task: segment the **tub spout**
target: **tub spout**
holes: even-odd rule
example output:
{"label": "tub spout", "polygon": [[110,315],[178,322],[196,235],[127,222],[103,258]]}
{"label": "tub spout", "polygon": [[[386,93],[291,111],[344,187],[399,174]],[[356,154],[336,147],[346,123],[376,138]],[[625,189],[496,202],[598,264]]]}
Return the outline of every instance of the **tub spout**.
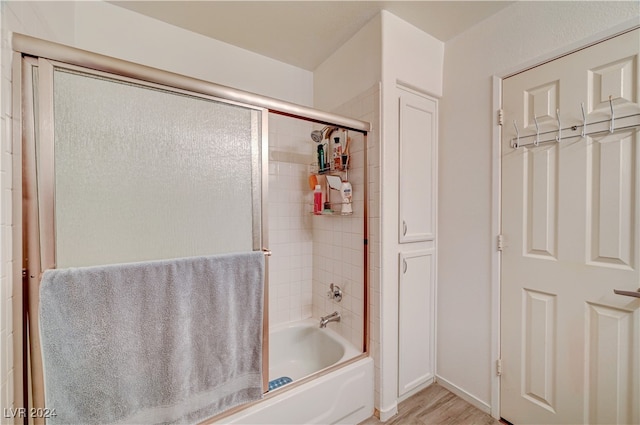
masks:
{"label": "tub spout", "polygon": [[339,322],[341,318],[340,313],[339,314],[336,310],[335,312],[329,315],[320,318],[320,328],[325,328],[329,322]]}

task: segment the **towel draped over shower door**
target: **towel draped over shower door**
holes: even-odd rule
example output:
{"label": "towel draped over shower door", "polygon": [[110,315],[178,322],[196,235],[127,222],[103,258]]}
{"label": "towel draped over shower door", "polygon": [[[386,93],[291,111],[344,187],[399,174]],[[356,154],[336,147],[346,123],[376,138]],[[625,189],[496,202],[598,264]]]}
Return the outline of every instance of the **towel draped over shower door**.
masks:
{"label": "towel draped over shower door", "polygon": [[[24,57],[22,77],[24,121],[23,136],[23,207],[29,295],[28,316],[33,407],[44,407],[38,317],[40,280],[44,270],[103,266],[216,255],[237,252],[259,251],[268,243],[262,226],[266,187],[263,178],[266,168],[266,110],[212,98],[198,93],[185,91],[188,84],[176,89],[50,61]],[[267,333],[263,324],[263,363],[268,364]],[[263,387],[265,392],[269,381],[264,375]]]}
{"label": "towel draped over shower door", "polygon": [[93,423],[197,423],[236,405],[260,399],[262,395],[262,333],[264,256],[260,251],[127,264],[48,270],[44,274],[40,290],[40,331],[44,367],[46,406],[55,406],[57,415],[48,420],[49,424]]}

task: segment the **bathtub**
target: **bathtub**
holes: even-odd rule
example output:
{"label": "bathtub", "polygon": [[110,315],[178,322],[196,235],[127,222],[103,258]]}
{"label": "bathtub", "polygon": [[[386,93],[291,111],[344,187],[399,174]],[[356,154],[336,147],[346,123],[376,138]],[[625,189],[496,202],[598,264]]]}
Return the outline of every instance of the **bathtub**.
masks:
{"label": "bathtub", "polygon": [[[331,324],[320,330],[317,320],[309,319],[302,321],[275,327],[269,332],[269,380],[284,377],[292,378],[292,382],[269,392],[262,401],[255,403],[235,414],[221,419],[218,423],[233,424],[297,424],[329,423],[356,424],[370,417],[373,413],[374,382],[372,358],[361,356],[361,352],[345,339],[331,329]],[[357,358],[362,357],[345,366],[332,369],[337,364]],[[310,378],[315,372],[327,371],[316,378]]]}
{"label": "bathtub", "polygon": [[320,329],[317,321],[310,319],[276,327],[270,331],[269,348],[269,380],[285,377],[290,377],[294,382],[333,365],[356,357],[361,353],[349,342],[330,328],[330,324],[325,329]]}

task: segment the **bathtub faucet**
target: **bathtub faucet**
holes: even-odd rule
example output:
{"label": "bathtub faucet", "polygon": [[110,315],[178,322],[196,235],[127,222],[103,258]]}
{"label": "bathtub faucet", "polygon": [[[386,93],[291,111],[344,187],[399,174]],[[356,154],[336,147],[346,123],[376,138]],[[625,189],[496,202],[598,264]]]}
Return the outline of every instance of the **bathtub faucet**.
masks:
{"label": "bathtub faucet", "polygon": [[320,318],[320,328],[325,328],[329,322],[339,322],[341,318],[340,313],[339,314],[336,310],[335,312],[329,315]]}

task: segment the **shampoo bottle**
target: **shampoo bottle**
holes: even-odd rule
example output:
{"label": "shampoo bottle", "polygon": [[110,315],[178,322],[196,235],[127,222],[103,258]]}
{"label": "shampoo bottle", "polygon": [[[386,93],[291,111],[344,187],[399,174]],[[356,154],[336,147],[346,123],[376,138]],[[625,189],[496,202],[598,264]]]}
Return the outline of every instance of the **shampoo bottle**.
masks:
{"label": "shampoo bottle", "polygon": [[321,186],[316,184],[315,189],[313,195],[313,203],[314,207],[313,212],[317,215],[322,214],[323,205],[322,200],[322,193]]}
{"label": "shampoo bottle", "polygon": [[333,169],[336,170],[342,170],[342,146],[340,142],[340,138],[335,136],[334,140],[333,151]]}
{"label": "shampoo bottle", "polygon": [[326,167],[325,162],[324,144],[319,144],[317,148],[318,164],[318,170],[319,172],[323,172]]}
{"label": "shampoo bottle", "polygon": [[352,206],[351,201],[352,203],[352,188],[351,183],[347,181],[343,181],[341,185],[340,192],[342,199],[342,206],[341,213],[344,215],[353,214]]}

